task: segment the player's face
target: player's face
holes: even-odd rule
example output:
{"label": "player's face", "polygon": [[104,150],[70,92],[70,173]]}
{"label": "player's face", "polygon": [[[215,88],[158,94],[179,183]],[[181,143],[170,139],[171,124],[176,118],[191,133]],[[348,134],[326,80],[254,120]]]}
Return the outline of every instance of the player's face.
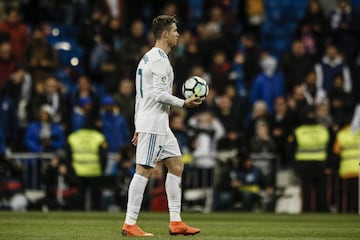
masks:
{"label": "player's face", "polygon": [[170,30],[168,32],[168,43],[170,47],[172,47],[176,46],[179,40],[179,38],[180,34],[178,33],[176,24],[174,22],[171,26]]}

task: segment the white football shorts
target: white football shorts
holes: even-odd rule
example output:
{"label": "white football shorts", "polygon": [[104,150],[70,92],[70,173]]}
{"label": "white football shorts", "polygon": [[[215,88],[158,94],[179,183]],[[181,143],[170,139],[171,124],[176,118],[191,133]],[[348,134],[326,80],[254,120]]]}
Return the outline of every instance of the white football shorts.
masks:
{"label": "white football shorts", "polygon": [[176,138],[169,128],[167,135],[163,135],[148,133],[138,133],[138,141],[136,151],[136,164],[148,166],[155,167],[156,163],[167,158],[172,157],[177,157],[181,156],[181,153],[178,142]]}

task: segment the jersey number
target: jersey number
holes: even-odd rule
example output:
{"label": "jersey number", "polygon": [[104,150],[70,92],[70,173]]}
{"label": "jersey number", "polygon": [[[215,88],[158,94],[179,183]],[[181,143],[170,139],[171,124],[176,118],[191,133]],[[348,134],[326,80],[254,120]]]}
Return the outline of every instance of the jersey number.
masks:
{"label": "jersey number", "polygon": [[139,68],[137,73],[138,73],[140,81],[139,85],[140,87],[139,86],[140,91],[140,95],[142,99],[143,98],[142,83],[142,70],[143,69]]}

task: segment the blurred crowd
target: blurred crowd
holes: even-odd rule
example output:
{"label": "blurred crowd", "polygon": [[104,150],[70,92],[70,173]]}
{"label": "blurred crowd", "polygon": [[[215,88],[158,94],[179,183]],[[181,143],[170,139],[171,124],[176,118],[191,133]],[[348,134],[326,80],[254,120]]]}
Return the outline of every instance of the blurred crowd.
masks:
{"label": "blurred crowd", "polygon": [[[129,142],[135,128],[133,122],[136,66],[142,55],[152,47],[154,40],[150,32],[152,18],[159,14],[177,15],[181,37],[177,47],[170,53],[175,75],[174,94],[182,98],[181,86],[188,77],[196,75],[205,79],[210,87],[208,96],[199,108],[188,110],[173,108],[170,115],[170,125],[180,143],[185,166],[184,187],[184,209],[207,212],[215,210],[276,211],[277,202],[285,193],[278,183],[278,172],[292,171],[296,178],[295,183],[300,186],[301,211],[308,212],[322,211],[357,212],[358,170],[360,135],[350,131],[350,124],[360,97],[360,85],[358,80],[360,72],[360,10],[356,0],[301,0],[303,13],[297,20],[293,31],[285,33],[291,36],[291,43],[281,51],[273,51],[273,40],[264,33],[269,17],[268,6],[282,4],[282,0],[199,0],[177,1],[74,0],[60,1],[38,0],[0,1],[0,149],[1,155],[0,208],[8,208],[12,195],[18,197],[13,205],[18,206],[27,201],[17,195],[29,187],[30,174],[10,154],[21,152],[55,154],[44,164],[31,158],[26,160],[25,166],[34,165],[41,173],[41,186],[45,191],[45,197],[26,204],[29,209],[124,209],[128,184],[134,172],[134,149]],[[161,164],[157,167],[146,196],[145,207],[154,211],[166,211],[166,197],[163,185],[164,171]],[[85,151],[91,152],[91,170],[81,159]],[[281,26],[274,24],[271,31],[276,32]]]}

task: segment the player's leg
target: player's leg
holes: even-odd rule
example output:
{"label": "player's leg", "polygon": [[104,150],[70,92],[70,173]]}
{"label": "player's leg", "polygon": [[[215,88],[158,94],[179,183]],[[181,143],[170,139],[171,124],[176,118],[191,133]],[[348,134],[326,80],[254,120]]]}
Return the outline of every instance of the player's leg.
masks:
{"label": "player's leg", "polygon": [[145,166],[140,165],[136,165],[136,172],[133,177],[130,183],[128,191],[128,199],[126,216],[125,223],[128,224],[132,225],[136,224],[136,223],[141,206],[143,199],[143,195],[149,179],[151,175],[152,168]]}
{"label": "player's leg", "polygon": [[144,192],[147,185],[148,181],[151,176],[153,170],[154,164],[154,159],[156,155],[156,151],[157,139],[156,135],[152,134],[143,134],[139,133],[138,140],[136,152],[136,172],[133,177],[129,186],[128,193],[128,197],[127,210],[126,215],[125,222],[122,229],[122,234],[126,236],[153,236],[153,234],[147,233],[141,230],[136,224],[141,207],[143,199]]}
{"label": "player's leg", "polygon": [[182,175],[184,167],[181,157],[181,153],[176,138],[170,131],[168,135],[167,135],[163,151],[159,155],[159,159],[164,159],[163,162],[168,170],[165,183],[165,187],[167,195],[170,218],[169,231],[170,235],[193,235],[199,233],[200,229],[190,227],[182,221],[180,214],[181,210],[181,191]]}
{"label": "player's leg", "polygon": [[181,221],[180,213],[181,209],[181,185],[182,181],[183,163],[180,157],[170,157],[163,161],[168,170],[165,183],[165,187],[167,195],[170,218],[170,221]]}

